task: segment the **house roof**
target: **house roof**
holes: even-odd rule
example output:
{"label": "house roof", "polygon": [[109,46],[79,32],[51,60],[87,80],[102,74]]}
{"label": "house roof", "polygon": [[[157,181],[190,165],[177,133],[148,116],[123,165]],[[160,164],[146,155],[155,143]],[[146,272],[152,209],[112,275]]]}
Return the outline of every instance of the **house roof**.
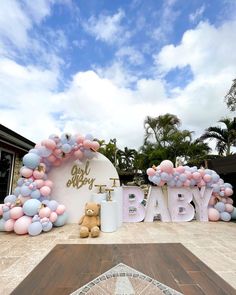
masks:
{"label": "house roof", "polygon": [[209,160],[208,163],[208,168],[209,168],[216,171],[216,172],[220,174],[224,174],[235,173],[236,171],[236,154],[235,154],[224,157],[221,157],[213,160]]}
{"label": "house roof", "polygon": [[12,145],[19,148],[27,150],[32,149],[35,145],[35,143],[26,138],[10,129],[1,124],[0,125],[0,142],[1,142]]}

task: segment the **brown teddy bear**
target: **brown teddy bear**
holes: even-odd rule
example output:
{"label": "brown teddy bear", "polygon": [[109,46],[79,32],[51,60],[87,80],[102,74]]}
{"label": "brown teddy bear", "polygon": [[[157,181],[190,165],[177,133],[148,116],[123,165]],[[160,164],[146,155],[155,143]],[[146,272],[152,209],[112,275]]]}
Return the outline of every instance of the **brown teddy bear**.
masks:
{"label": "brown teddy bear", "polygon": [[100,233],[100,228],[99,230],[100,222],[99,212],[100,210],[100,205],[93,202],[87,202],[85,206],[85,215],[82,216],[79,222],[79,225],[81,225],[80,230],[80,237],[83,238],[87,237],[89,236],[89,232],[91,232],[91,237],[98,237]]}

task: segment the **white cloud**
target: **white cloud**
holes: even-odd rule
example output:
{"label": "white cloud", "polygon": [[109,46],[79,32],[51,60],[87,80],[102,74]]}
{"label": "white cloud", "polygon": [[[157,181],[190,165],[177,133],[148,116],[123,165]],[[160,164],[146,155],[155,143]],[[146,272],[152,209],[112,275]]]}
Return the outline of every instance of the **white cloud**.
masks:
{"label": "white cloud", "polygon": [[195,22],[199,20],[202,16],[206,8],[204,3],[202,6],[198,8],[195,12],[190,14],[189,16],[189,20],[194,23]]}
{"label": "white cloud", "polygon": [[27,0],[23,0],[27,13],[31,19],[32,19],[38,24],[46,17],[50,15],[51,13],[51,5],[56,1],[54,0],[33,0],[35,1]]}
{"label": "white cloud", "polygon": [[140,64],[144,63],[144,58],[141,52],[135,49],[134,47],[130,46],[123,46],[125,47],[121,47],[116,53],[115,56],[119,58],[120,59],[127,59],[130,64],[137,65],[142,65]]}
{"label": "white cloud", "polygon": [[88,20],[88,21],[83,23],[83,26],[85,30],[86,31],[90,34],[96,38],[96,40],[100,40],[105,42],[111,44],[114,42],[120,42],[123,40],[127,39],[129,36],[129,32],[125,31],[124,27],[120,24],[125,16],[125,14],[123,10],[119,9],[117,13],[113,15],[107,15],[101,14],[96,18],[95,16],[91,16]]}

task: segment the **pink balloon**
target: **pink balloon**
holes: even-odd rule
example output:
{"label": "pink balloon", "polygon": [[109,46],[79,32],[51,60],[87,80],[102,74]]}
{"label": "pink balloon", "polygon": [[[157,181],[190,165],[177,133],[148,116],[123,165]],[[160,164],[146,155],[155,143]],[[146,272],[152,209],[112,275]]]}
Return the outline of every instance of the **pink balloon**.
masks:
{"label": "pink balloon", "polygon": [[14,225],[14,229],[15,233],[20,235],[25,234],[29,233],[28,232],[28,228],[31,223],[32,219],[31,217],[25,215],[23,216],[16,220],[16,221]]}
{"label": "pink balloon", "polygon": [[192,178],[196,180],[199,180],[201,178],[201,174],[199,172],[195,172],[192,174]]}
{"label": "pink balloon", "polygon": [[46,197],[50,195],[51,191],[51,188],[47,186],[44,186],[40,188],[40,192],[42,195],[42,196]]}
{"label": "pink balloon", "polygon": [[56,161],[57,159],[54,155],[50,155],[47,159],[48,161],[52,163]]}
{"label": "pink balloon", "polygon": [[14,221],[14,219],[10,219],[6,221],[4,225],[5,231],[10,232],[14,230],[15,219]]}
{"label": "pink balloon", "polygon": [[37,179],[42,179],[44,177],[45,173],[42,171],[34,170],[33,175],[34,178]]}
{"label": "pink balloon", "polygon": [[53,182],[50,180],[45,180],[44,183],[44,185],[50,187],[52,190],[53,186]]}
{"label": "pink balloon", "polygon": [[16,220],[17,219],[23,216],[24,215],[22,207],[12,207],[14,208],[10,209],[10,216],[11,218]]}
{"label": "pink balloon", "polygon": [[172,173],[173,172],[173,168],[174,166],[172,162],[168,160],[165,160],[161,162],[160,165],[160,169],[164,172],[168,173]]}
{"label": "pink balloon", "polygon": [[175,171],[179,173],[184,173],[185,172],[185,168],[183,166],[179,166],[175,168]]}
{"label": "pink balloon", "polygon": [[190,171],[186,171],[185,174],[189,180],[190,179],[192,178],[192,173]]}
{"label": "pink balloon", "polygon": [[231,198],[227,198],[227,203],[233,205],[233,199]]}
{"label": "pink balloon", "polygon": [[49,219],[51,222],[55,222],[56,221],[58,216],[56,212],[51,212]]}
{"label": "pink balloon", "polygon": [[165,183],[166,182],[161,180],[158,186],[164,186]]}
{"label": "pink balloon", "polygon": [[44,184],[44,180],[40,179],[36,179],[38,180],[35,180],[36,185],[38,189],[42,187]]}
{"label": "pink balloon", "polygon": [[208,205],[212,206],[216,204],[217,200],[214,196],[213,196],[212,195],[209,201]]}
{"label": "pink balloon", "polygon": [[210,182],[212,178],[211,175],[207,174],[206,173],[203,177],[203,180],[206,182]]}
{"label": "pink balloon", "polygon": [[76,141],[78,144],[83,143],[83,142],[85,138],[84,136],[79,135],[76,140]]}
{"label": "pink balloon", "polygon": [[186,187],[189,187],[190,185],[190,180],[187,179],[184,183],[185,188]]}
{"label": "pink balloon", "polygon": [[225,211],[229,213],[233,212],[234,208],[233,205],[229,204],[225,204]]}
{"label": "pink balloon", "polygon": [[42,141],[42,145],[43,145],[47,148],[51,150],[55,149],[56,145],[55,141],[51,139],[47,139]]}
{"label": "pink balloon", "polygon": [[154,176],[156,172],[153,168],[148,168],[146,172],[148,176]]}
{"label": "pink balloon", "polygon": [[76,150],[74,154],[77,159],[82,159],[84,155],[82,151],[78,150],[77,151]]}
{"label": "pink balloon", "polygon": [[24,177],[28,178],[32,176],[33,172],[33,170],[29,168],[25,167],[21,167],[20,172],[20,174]]}
{"label": "pink balloon", "polygon": [[96,151],[100,148],[100,144],[96,141],[92,141],[91,148],[95,151]]}
{"label": "pink balloon", "polygon": [[220,218],[220,213],[214,208],[209,208],[208,211],[208,217],[209,221],[218,221]]}
{"label": "pink balloon", "polygon": [[225,196],[229,197],[229,196],[233,195],[233,190],[232,189],[227,187],[226,189],[225,187]]}
{"label": "pink balloon", "polygon": [[227,199],[225,198],[221,198],[221,202],[225,203],[226,204],[227,203]]}
{"label": "pink balloon", "polygon": [[51,211],[49,207],[45,207],[39,210],[39,216],[42,218],[47,217],[48,219],[51,213]]}
{"label": "pink balloon", "polygon": [[53,153],[56,157],[61,157],[62,155],[62,150],[60,149],[55,149]]}
{"label": "pink balloon", "polygon": [[61,205],[58,206],[56,210],[56,212],[59,216],[60,215],[64,213],[66,208],[65,207],[65,206],[61,204]]}
{"label": "pink balloon", "polygon": [[57,167],[61,165],[61,161],[62,160],[58,159],[56,161],[52,163],[53,165],[53,166]]}
{"label": "pink balloon", "polygon": [[88,149],[92,147],[92,141],[90,140],[84,140],[83,144],[84,148],[87,148]]}
{"label": "pink balloon", "polygon": [[198,169],[198,172],[201,174],[202,178],[205,174],[205,170],[203,169]]}

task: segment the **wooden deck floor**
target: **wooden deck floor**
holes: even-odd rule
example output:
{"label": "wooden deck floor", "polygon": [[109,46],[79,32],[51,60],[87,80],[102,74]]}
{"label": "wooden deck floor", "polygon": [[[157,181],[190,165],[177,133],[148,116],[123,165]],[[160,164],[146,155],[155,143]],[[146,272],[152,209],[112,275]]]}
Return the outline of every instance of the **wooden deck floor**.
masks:
{"label": "wooden deck floor", "polygon": [[236,291],[227,283],[196,257],[180,243],[164,243],[156,244],[95,244],[85,245],[65,244],[57,245],[21,283],[11,294],[33,294],[69,294],[109,269],[119,263],[123,263],[145,274],[178,291],[188,295],[214,294],[229,295],[235,295]]}

